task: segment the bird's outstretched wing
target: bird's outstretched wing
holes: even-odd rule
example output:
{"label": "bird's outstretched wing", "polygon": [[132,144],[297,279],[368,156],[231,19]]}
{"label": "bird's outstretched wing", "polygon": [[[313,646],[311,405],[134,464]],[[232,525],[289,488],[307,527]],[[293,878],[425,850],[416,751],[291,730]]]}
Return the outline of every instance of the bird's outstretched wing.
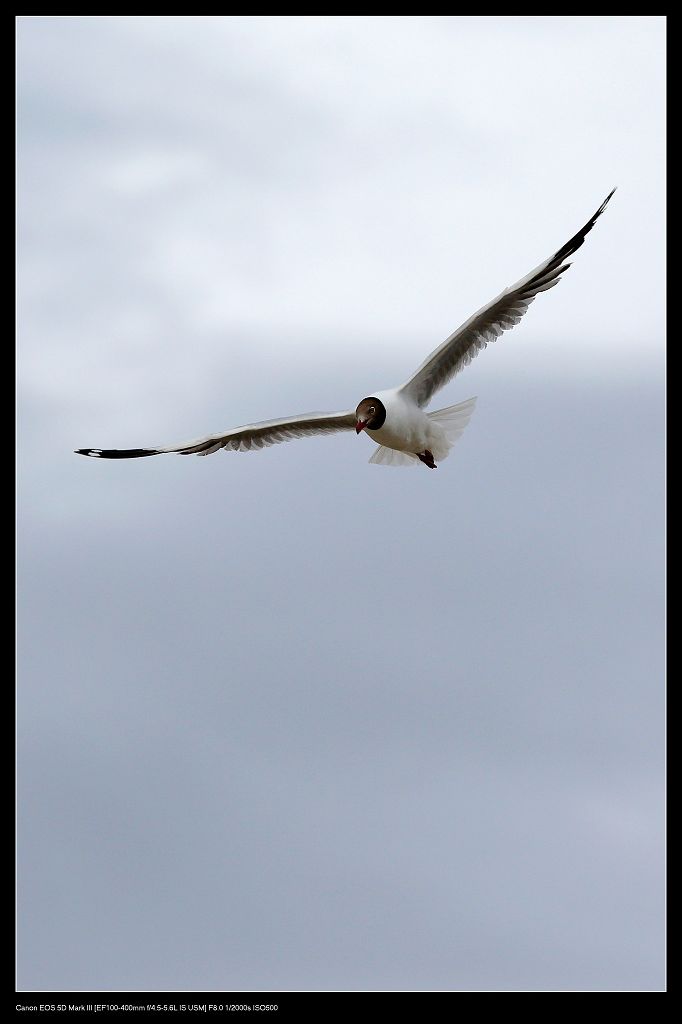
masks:
{"label": "bird's outstretched wing", "polygon": [[477,355],[485,346],[518,323],[538,293],[552,288],[559,282],[561,275],[572,264],[563,262],[579,249],[614,193],[614,188],[593,216],[566,244],[517,283],[505,290],[476,313],[452,334],[428,357],[400,390],[404,392],[421,407],[427,405],[434,393],[442,387]]}
{"label": "bird's outstretched wing", "polygon": [[76,450],[77,454],[98,458],[113,459],[137,458],[169,453],[207,455],[222,449],[233,451],[251,451],[298,438],[354,429],[356,421],[355,412],[349,411],[340,413],[312,413],[246,425],[221,433],[173,447],[101,450],[96,448],[87,448]]}

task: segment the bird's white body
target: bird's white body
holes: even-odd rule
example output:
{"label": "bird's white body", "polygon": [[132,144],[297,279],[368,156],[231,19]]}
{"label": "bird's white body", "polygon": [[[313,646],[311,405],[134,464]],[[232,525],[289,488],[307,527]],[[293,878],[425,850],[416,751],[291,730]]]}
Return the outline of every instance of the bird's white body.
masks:
{"label": "bird's white body", "polygon": [[431,448],[431,444],[443,432],[429,418],[425,412],[396,388],[389,390],[370,392],[382,402],[386,410],[386,420],[378,430],[367,429],[366,433],[377,444],[402,452],[412,453],[421,452]]}
{"label": "bird's white body", "polygon": [[172,447],[115,450],[79,449],[78,454],[99,458],[136,458],[168,453],[207,455],[219,450],[250,451],[300,437],[346,431],[366,432],[378,447],[369,462],[387,465],[417,465],[420,461],[432,469],[436,468],[435,461],[443,461],[472,416],[475,398],[428,414],[425,410],[435,393],[471,361],[477,353],[519,322],[537,295],[556,286],[569,265],[566,261],[582,244],[612,196],[612,191],[591,219],[562,247],[514,285],[507,288],[472,316],[435,349],[401,387],[375,392],[371,398],[363,399],[356,409],[335,413],[313,413],[254,423]]}
{"label": "bird's white body", "polygon": [[400,388],[374,392],[374,396],[381,401],[387,411],[384,424],[377,430],[366,428],[365,432],[380,448],[369,460],[375,464],[398,465],[419,465],[418,453],[430,450],[435,461],[443,461],[469,421],[477,399],[473,398],[449,408],[430,413],[425,412]]}

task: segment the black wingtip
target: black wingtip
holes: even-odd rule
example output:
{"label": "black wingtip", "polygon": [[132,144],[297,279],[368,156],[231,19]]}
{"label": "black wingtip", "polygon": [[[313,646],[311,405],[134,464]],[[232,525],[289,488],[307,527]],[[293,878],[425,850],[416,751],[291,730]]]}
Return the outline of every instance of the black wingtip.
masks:
{"label": "black wingtip", "polygon": [[110,450],[88,448],[76,450],[74,453],[89,457],[109,459],[125,459],[145,457],[156,455],[160,451],[153,449]]}
{"label": "black wingtip", "polygon": [[605,209],[615,192],[617,187],[614,187],[602,203],[598,209],[582,230],[586,235],[590,231]]}
{"label": "black wingtip", "polygon": [[595,215],[595,218],[601,215],[605,208],[617,189],[616,185],[607,196],[601,205],[599,209]]}
{"label": "black wingtip", "polygon": [[583,244],[587,235],[593,228],[597,220],[603,212],[616,190],[614,187],[595,213],[589,220],[562,248],[557,251],[544,269],[544,273],[557,267],[568,257],[575,253]]}

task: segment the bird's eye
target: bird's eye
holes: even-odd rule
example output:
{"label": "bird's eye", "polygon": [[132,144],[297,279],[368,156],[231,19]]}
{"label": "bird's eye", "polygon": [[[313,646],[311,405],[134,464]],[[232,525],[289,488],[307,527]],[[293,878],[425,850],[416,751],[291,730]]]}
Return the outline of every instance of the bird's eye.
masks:
{"label": "bird's eye", "polygon": [[374,406],[373,406],[369,408],[369,412],[371,415],[375,414],[376,410]]}

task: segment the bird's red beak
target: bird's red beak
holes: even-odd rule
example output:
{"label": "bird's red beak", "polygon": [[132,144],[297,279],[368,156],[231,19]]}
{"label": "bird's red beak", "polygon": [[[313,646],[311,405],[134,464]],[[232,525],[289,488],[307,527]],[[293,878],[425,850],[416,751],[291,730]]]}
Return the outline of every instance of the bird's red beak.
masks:
{"label": "bird's red beak", "polygon": [[367,421],[358,420],[356,423],[356,434],[358,434],[364,430],[367,424]]}

